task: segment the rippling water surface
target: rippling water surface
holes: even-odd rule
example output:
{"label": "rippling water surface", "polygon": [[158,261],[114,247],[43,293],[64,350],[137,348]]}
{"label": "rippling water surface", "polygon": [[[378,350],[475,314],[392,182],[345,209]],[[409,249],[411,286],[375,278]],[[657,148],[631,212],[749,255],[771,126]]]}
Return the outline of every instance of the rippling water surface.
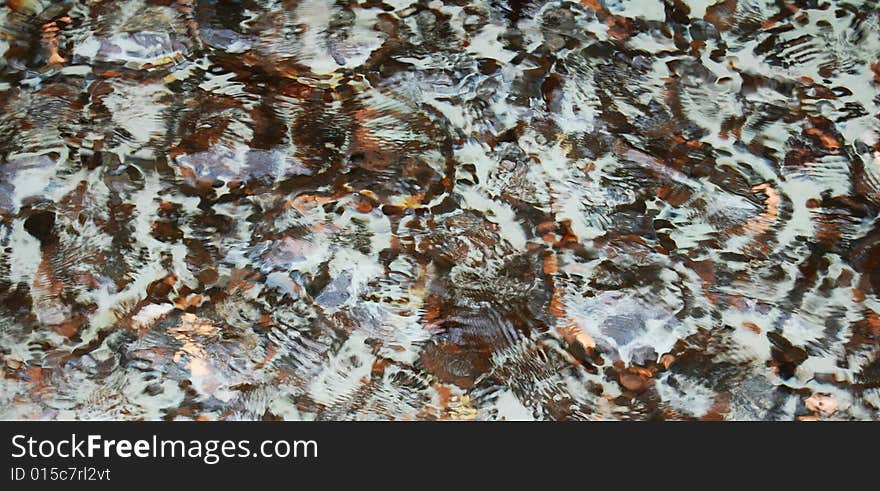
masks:
{"label": "rippling water surface", "polygon": [[753,420],[880,419],[880,15],[876,2],[736,0],[424,1],[6,0],[0,10],[0,417],[10,419],[739,419]]}

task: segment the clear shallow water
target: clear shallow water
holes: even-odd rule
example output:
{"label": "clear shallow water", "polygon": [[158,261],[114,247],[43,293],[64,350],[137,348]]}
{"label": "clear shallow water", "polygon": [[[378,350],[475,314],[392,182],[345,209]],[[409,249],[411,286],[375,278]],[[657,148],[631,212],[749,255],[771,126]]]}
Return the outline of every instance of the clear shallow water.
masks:
{"label": "clear shallow water", "polygon": [[15,419],[877,419],[880,414],[880,235],[876,221],[880,207],[880,18],[876,4],[835,2],[556,2],[104,1],[54,2],[17,0],[0,9],[0,346],[0,417]]}

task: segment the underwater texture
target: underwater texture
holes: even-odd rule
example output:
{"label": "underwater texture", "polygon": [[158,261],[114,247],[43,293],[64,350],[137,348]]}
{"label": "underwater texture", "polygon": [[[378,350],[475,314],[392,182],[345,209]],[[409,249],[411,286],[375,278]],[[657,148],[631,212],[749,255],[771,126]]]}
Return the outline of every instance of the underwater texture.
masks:
{"label": "underwater texture", "polygon": [[803,0],[487,1],[178,0],[72,1],[6,0],[0,13],[0,419],[214,419],[745,420],[880,419],[880,12],[877,3]]}

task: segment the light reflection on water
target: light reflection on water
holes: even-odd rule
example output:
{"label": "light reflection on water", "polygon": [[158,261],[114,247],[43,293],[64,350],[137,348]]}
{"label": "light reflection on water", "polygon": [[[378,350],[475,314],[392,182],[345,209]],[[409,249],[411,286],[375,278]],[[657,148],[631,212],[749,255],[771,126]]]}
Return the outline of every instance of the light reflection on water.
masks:
{"label": "light reflection on water", "polygon": [[700,2],[410,1],[40,1],[16,0],[0,7],[0,367],[0,418],[26,419],[877,419],[880,408],[880,231],[880,148],[877,116],[880,102],[880,13],[868,4],[742,1]]}

